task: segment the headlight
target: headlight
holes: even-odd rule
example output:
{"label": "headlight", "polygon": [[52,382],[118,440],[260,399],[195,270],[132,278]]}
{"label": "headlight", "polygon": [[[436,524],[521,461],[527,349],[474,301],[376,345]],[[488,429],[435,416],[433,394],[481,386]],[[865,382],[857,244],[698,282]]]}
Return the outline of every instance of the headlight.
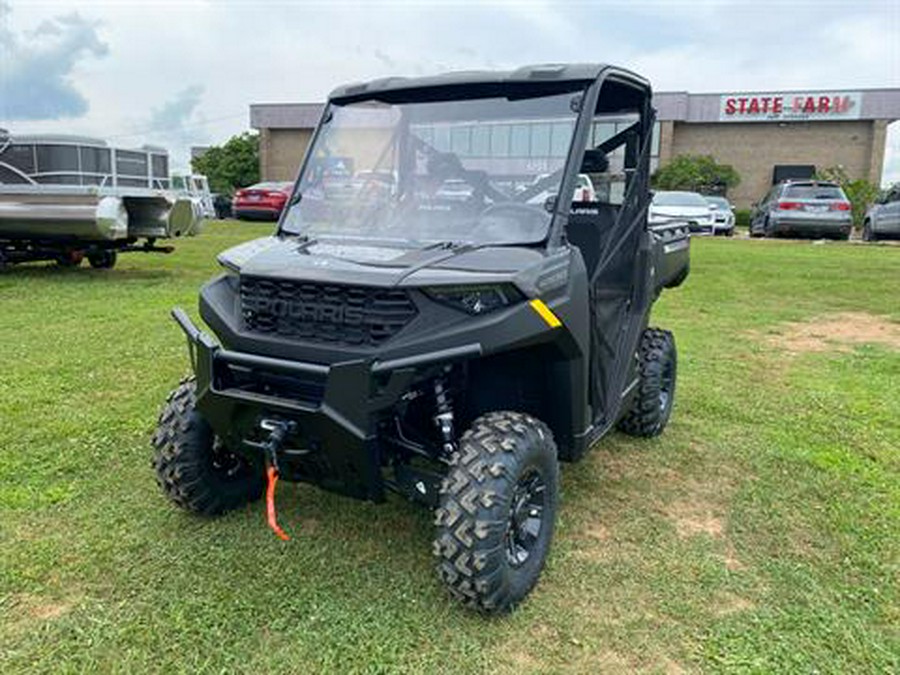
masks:
{"label": "headlight", "polygon": [[437,301],[473,315],[482,315],[500,308],[508,306],[522,300],[523,296],[519,290],[511,284],[499,285],[474,285],[440,286],[430,287],[422,289],[428,296]]}

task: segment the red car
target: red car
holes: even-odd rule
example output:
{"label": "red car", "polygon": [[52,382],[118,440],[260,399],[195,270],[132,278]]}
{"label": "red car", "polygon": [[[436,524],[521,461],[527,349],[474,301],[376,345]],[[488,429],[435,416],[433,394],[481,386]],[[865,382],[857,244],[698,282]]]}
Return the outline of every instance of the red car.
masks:
{"label": "red car", "polygon": [[239,190],[235,193],[232,204],[234,216],[239,219],[254,219],[277,220],[290,196],[293,184],[289,182],[262,182]]}

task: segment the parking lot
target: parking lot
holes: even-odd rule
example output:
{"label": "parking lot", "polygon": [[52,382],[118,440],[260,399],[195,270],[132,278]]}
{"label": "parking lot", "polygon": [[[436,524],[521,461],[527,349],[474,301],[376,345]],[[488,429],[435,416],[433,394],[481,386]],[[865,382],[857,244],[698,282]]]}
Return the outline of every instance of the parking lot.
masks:
{"label": "parking lot", "polygon": [[197,287],[216,272],[215,253],[270,230],[268,224],[212,223],[203,236],[182,241],[172,256],[125,255],[114,271],[26,266],[0,272],[2,362],[0,448],[0,671],[68,671],[308,672],[315,671],[579,672],[622,671],[892,672],[900,668],[900,591],[897,584],[900,520],[900,304],[900,252],[896,246],[700,238],[693,240],[691,276],[682,288],[664,295],[653,320],[676,331],[681,362],[675,415],[665,436],[646,442],[614,434],[594,448],[583,466],[564,466],[561,517],[548,566],[532,597],[511,617],[487,621],[452,604],[436,579],[427,549],[432,535],[431,516],[395,498],[380,506],[348,500],[308,486],[285,486],[279,494],[280,520],[294,538],[285,544],[271,535],[259,503],[212,522],[191,517],[169,506],[154,484],[149,441],[161,400],[188,368],[182,336],[166,315],[176,303],[195,312]]}

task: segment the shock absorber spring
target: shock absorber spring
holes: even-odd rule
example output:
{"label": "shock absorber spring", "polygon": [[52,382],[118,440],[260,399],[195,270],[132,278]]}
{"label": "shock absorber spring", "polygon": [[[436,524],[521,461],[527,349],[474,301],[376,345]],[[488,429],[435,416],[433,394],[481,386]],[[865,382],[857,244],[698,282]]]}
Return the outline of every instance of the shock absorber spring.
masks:
{"label": "shock absorber spring", "polygon": [[[440,432],[442,441],[442,449],[445,455],[449,456],[455,449],[454,414],[452,406],[452,400],[445,376],[440,376],[434,379],[434,392],[436,404],[436,414],[433,419]],[[450,371],[448,367],[444,374]]]}

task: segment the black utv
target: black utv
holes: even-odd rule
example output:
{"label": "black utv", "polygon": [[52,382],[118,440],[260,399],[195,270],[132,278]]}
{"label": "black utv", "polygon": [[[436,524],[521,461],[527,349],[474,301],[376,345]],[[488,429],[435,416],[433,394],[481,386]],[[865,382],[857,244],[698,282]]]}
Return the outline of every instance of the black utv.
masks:
{"label": "black utv", "polygon": [[217,339],[196,327],[182,310],[172,312],[187,336],[194,373],[169,396],[153,440],[158,484],[175,505],[200,514],[219,514],[267,494],[269,522],[279,535],[272,499],[275,480],[302,481],[377,503],[392,491],[436,510],[435,551],[438,573],[454,597],[483,612],[506,612],[534,587],[546,559],[554,529],[559,493],[559,461],[576,462],[596,440],[615,427],[632,436],[654,437],[664,429],[672,409],[676,378],[676,351],[672,333],[648,325],[651,306],[664,287],[678,286],[688,274],[689,235],[684,222],[648,227],[648,175],[654,119],[649,82],[626,70],[604,65],[549,65],[504,72],[468,72],[413,79],[391,78],[341,87],[331,94],[275,233],[219,254],[223,273],[202,287],[199,313]]}

